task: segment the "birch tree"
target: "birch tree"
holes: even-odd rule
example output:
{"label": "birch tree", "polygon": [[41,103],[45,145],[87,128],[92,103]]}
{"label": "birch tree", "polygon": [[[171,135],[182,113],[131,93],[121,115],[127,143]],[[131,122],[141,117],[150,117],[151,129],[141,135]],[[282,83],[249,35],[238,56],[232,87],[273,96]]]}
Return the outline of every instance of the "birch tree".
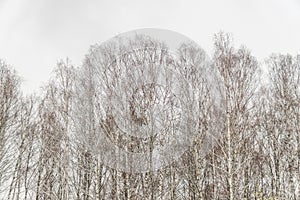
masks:
{"label": "birch tree", "polygon": [[225,100],[224,105],[224,109],[226,116],[224,122],[224,128],[222,132],[223,137],[222,138],[221,147],[223,152],[220,156],[222,173],[225,174],[225,178],[222,182],[226,191],[225,196],[229,199],[239,199],[244,198],[244,190],[245,184],[241,175],[248,164],[247,160],[252,158],[251,151],[252,148],[248,142],[249,142],[255,133],[252,131],[253,121],[252,122],[253,99],[257,85],[257,80],[258,64],[256,60],[246,48],[242,47],[236,50],[232,44],[232,39],[230,35],[222,33],[218,33],[215,38],[215,44],[214,65],[216,65],[221,78],[219,84],[220,89],[225,92],[223,94]]}

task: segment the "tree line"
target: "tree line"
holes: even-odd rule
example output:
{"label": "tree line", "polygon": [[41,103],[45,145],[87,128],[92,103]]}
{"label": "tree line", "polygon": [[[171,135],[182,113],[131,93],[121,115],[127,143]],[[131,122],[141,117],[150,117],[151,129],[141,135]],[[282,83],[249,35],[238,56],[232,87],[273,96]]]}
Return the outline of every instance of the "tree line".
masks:
{"label": "tree line", "polygon": [[[214,36],[214,51],[210,59],[203,50],[191,44],[182,44],[174,59],[163,42],[139,35],[129,43],[131,47],[114,44],[103,46],[95,45],[91,47],[81,67],[74,67],[68,59],[59,61],[49,81],[43,87],[38,95],[24,96],[20,88],[21,80],[14,69],[3,61],[0,61],[0,198],[9,200],[22,199],[50,200],[137,199],[255,199],[259,200],[300,199],[300,55],[272,54],[264,63],[260,63],[245,46],[235,48],[231,34],[219,33]],[[168,145],[175,130],[182,134],[187,134],[175,128],[183,115],[188,116],[183,123],[194,133],[193,142],[179,157],[161,167],[154,169],[155,161],[154,149]],[[114,151],[101,139],[105,136],[113,144],[133,153],[126,157],[126,170],[117,167],[115,160],[122,154],[118,151]],[[133,169],[143,164],[139,158],[134,156],[136,152],[144,152],[151,170],[138,172]],[[172,81],[174,77],[166,68],[175,70],[179,78]],[[178,99],[172,90],[185,96],[187,100]],[[147,133],[147,138],[138,137],[138,133]],[[117,51],[120,57],[114,56]],[[105,152],[110,152],[111,158]]]}

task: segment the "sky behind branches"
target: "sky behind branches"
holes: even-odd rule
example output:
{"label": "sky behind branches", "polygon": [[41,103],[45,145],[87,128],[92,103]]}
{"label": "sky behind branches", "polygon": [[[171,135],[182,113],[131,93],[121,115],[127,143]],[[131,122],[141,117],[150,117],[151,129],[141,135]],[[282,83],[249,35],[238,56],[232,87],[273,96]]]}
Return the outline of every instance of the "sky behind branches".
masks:
{"label": "sky behind branches", "polygon": [[220,30],[233,33],[236,45],[245,44],[261,62],[272,53],[290,53],[295,55],[300,53],[300,0],[211,0],[207,1],[197,0],[153,0],[149,1],[139,0],[114,0],[108,1],[100,0],[46,0],[0,0],[0,57],[15,68],[23,78],[23,88],[26,93],[36,90],[49,79],[51,72],[59,59],[69,58],[75,66],[79,66],[88,50],[90,45],[102,42],[120,33],[140,28],[160,28],[172,30],[185,35],[195,41],[211,56],[213,49],[213,35]]}

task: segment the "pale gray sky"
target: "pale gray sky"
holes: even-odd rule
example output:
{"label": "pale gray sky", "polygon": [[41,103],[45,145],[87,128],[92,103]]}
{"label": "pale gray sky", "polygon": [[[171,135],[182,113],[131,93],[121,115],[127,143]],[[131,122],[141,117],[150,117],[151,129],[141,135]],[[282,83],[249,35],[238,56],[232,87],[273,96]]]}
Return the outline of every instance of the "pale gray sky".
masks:
{"label": "pale gray sky", "polygon": [[24,79],[23,88],[26,92],[38,89],[41,84],[47,81],[53,68],[59,59],[69,57],[76,66],[80,65],[91,44],[102,42],[120,33],[140,28],[162,28],[176,31],[189,37],[205,49],[208,54],[212,53],[213,41],[213,34],[221,30],[233,33],[236,45],[245,44],[258,59],[262,60],[267,57],[273,52],[278,52],[295,54],[300,53],[300,0],[173,0],[62,0],[0,0],[0,57],[15,68]]}

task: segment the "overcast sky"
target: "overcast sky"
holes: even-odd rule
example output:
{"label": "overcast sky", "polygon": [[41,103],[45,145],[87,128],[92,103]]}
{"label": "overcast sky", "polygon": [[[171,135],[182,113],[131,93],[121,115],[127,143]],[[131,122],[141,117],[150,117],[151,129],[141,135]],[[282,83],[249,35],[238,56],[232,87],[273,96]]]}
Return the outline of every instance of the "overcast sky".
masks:
{"label": "overcast sky", "polygon": [[102,42],[120,33],[139,28],[162,28],[172,30],[185,35],[197,42],[210,55],[212,51],[213,34],[221,30],[232,33],[235,39],[235,45],[245,44],[252,52],[261,61],[273,52],[289,53],[294,54],[300,53],[300,0],[167,0],[48,0],[0,0],[0,57],[15,68],[23,78],[23,88],[25,92],[36,90],[49,78],[51,72],[59,59],[69,57],[75,66],[79,66],[88,50],[90,45]]}

